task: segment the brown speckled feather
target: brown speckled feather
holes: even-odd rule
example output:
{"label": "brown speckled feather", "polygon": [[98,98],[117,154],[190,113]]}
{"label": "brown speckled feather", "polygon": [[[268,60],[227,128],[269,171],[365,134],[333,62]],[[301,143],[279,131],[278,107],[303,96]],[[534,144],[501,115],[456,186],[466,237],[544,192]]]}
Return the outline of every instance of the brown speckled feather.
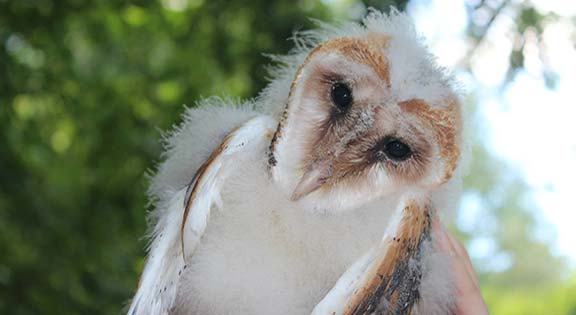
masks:
{"label": "brown speckled feather", "polygon": [[418,288],[421,280],[420,257],[421,246],[423,241],[430,238],[431,212],[428,206],[422,205],[415,201],[411,201],[406,204],[396,236],[388,241],[387,249],[381,260],[371,271],[366,284],[357,290],[347,306],[344,314],[349,315],[388,314],[400,315],[410,314],[412,307],[419,297]]}

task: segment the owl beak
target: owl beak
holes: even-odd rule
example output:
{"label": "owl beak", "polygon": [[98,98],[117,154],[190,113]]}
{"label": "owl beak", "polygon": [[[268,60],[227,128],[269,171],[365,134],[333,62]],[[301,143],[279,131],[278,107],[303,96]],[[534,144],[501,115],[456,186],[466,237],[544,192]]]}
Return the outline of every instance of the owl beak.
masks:
{"label": "owl beak", "polygon": [[331,163],[325,160],[313,163],[302,177],[293,192],[291,199],[292,201],[296,201],[309,194],[321,187],[332,175],[332,168]]}

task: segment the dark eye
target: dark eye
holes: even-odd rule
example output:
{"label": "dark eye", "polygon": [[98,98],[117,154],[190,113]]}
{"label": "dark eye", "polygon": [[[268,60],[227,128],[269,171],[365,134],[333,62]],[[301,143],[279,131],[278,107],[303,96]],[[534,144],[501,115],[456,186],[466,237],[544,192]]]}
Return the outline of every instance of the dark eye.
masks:
{"label": "dark eye", "polygon": [[376,146],[376,150],[374,152],[374,158],[378,160],[383,160],[385,156],[389,159],[396,161],[403,161],[407,159],[412,155],[412,151],[410,146],[400,140],[394,139],[388,139]]}
{"label": "dark eye", "polygon": [[389,142],[388,142],[385,147],[385,152],[387,156],[391,159],[395,160],[400,161],[406,160],[410,156],[412,152],[410,147],[406,144],[398,140],[393,140]]}
{"label": "dark eye", "polygon": [[352,96],[352,92],[349,86],[346,83],[338,82],[332,85],[331,95],[331,99],[334,104],[341,110],[345,110],[349,107],[352,102],[353,98]]}

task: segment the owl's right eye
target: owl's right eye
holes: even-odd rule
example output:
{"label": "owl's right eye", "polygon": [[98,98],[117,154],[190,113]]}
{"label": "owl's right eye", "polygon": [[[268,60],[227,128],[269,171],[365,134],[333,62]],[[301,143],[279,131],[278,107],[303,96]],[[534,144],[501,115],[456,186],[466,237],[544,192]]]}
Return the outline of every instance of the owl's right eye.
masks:
{"label": "owl's right eye", "polygon": [[331,90],[331,99],[333,103],[336,107],[342,111],[346,110],[350,105],[353,101],[352,92],[349,86],[346,83],[338,82],[333,84]]}

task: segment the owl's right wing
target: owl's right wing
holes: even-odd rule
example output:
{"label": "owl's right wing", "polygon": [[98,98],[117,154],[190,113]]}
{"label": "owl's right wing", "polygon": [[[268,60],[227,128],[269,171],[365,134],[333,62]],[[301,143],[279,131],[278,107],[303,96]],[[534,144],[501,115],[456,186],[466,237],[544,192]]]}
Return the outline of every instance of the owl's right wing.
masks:
{"label": "owl's right wing", "polygon": [[190,259],[205,230],[210,214],[210,210],[213,205],[221,206],[220,191],[228,176],[237,169],[242,166],[245,161],[258,157],[264,150],[271,138],[276,124],[274,120],[267,116],[260,115],[249,119],[228,133],[219,145],[197,170],[187,186],[174,193],[171,199],[164,203],[163,209],[158,209],[157,222],[152,234],[152,241],[147,259],[137,291],[131,303],[128,314],[133,315],[141,315],[172,314],[175,304],[180,275],[187,266],[186,262]]}

